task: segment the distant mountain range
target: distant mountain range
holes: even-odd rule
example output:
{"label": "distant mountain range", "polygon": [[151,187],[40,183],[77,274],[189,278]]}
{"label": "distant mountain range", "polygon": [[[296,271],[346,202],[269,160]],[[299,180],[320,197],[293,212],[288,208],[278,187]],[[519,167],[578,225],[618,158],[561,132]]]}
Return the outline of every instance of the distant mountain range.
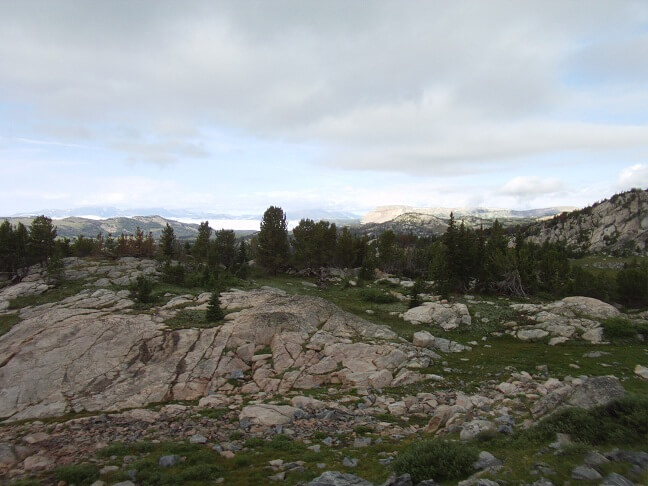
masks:
{"label": "distant mountain range", "polygon": [[[63,209],[44,209],[36,211],[26,212],[10,215],[11,218],[44,215],[54,219],[61,219],[71,217],[80,217],[88,219],[131,218],[137,216],[159,216],[166,219],[181,221],[188,221],[237,220],[258,221],[262,220],[262,214],[246,214],[238,215],[205,211],[184,209],[168,209],[159,207],[122,209],[114,207],[92,206]],[[285,211],[288,220],[300,220],[304,218],[309,218],[315,220],[342,221],[359,222],[360,215],[346,211],[333,211],[320,209]]]}
{"label": "distant mountain range", "polygon": [[497,208],[484,208],[480,207],[472,208],[443,208],[439,207],[423,208],[417,208],[409,206],[381,206],[365,214],[361,220],[363,224],[376,223],[376,224],[383,223],[394,220],[400,216],[405,214],[414,215],[421,217],[433,217],[441,219],[449,219],[451,213],[453,213],[455,219],[458,220],[468,218],[472,220],[481,218],[487,220],[502,219],[535,219],[549,217],[565,212],[571,211],[577,209],[576,207],[556,207],[526,210],[517,210]]}

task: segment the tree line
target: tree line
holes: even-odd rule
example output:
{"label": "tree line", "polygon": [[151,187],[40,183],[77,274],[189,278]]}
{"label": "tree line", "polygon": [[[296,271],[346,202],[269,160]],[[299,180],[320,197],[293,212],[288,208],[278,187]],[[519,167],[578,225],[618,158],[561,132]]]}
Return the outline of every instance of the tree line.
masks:
{"label": "tree line", "polygon": [[318,271],[323,267],[360,268],[360,279],[374,279],[376,269],[400,276],[434,281],[436,291],[446,296],[452,293],[477,292],[518,296],[535,295],[554,297],[569,295],[583,295],[628,305],[648,306],[648,266],[632,261],[613,278],[586,270],[570,261],[575,255],[559,243],[537,244],[525,241],[522,231],[510,235],[497,220],[490,228],[471,228],[456,222],[452,213],[445,234],[439,237],[425,237],[388,231],[371,238],[346,227],[339,229],[333,223],[302,219],[289,235],[285,214],[280,207],[271,206],[264,213],[259,232],[247,242],[243,238],[238,242],[232,229],[213,232],[207,221],[200,224],[195,241],[180,243],[175,236],[173,228],[167,224],[156,242],[151,233],[144,234],[138,227],[134,235],[79,237],[74,240],[56,238],[56,229],[49,218],[39,215],[28,229],[20,223],[15,227],[6,221],[0,225],[0,271],[15,275],[33,263],[47,263],[49,259],[70,256],[122,257],[127,256],[157,258],[162,262],[163,280],[178,285],[222,288],[230,277],[247,278],[250,268],[249,261],[254,260],[258,268],[272,275],[292,269]]}

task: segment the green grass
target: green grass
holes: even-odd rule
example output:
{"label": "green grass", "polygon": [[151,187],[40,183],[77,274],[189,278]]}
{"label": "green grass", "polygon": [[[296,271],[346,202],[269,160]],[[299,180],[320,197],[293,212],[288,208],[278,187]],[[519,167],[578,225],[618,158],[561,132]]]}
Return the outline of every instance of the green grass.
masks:
{"label": "green grass", "polygon": [[[226,484],[237,486],[266,483],[274,472],[268,469],[268,461],[281,458],[286,462],[305,461],[304,471],[289,471],[283,484],[291,485],[310,480],[322,473],[316,463],[326,463],[329,469],[353,473],[380,485],[390,474],[390,468],[379,463],[379,452],[396,450],[400,446],[398,442],[387,439],[381,444],[373,444],[369,447],[361,450],[344,447],[337,449],[323,446],[319,453],[308,450],[307,445],[299,440],[283,435],[275,435],[271,440],[255,437],[251,437],[244,441],[244,450],[236,452],[234,459],[226,459],[206,445],[196,445],[184,443],[170,442],[156,444],[145,442],[129,444],[118,443],[110,444],[96,454],[105,461],[114,455],[118,459],[113,463],[120,464],[121,458],[127,455],[135,456],[135,461],[127,467],[137,471],[137,484],[146,485],[161,485],[182,484],[203,485],[212,484],[216,478],[223,477]],[[157,466],[161,455],[180,455],[181,460],[176,466],[164,469]],[[342,466],[342,459],[346,455],[359,458],[360,462],[357,468],[350,469]],[[101,478],[109,483],[128,479],[124,471],[119,471]]]}
{"label": "green grass", "polygon": [[16,314],[8,314],[4,315],[0,315],[0,337],[10,331],[13,326],[20,322],[20,317]]}
{"label": "green grass", "polygon": [[648,324],[633,322],[623,318],[617,317],[606,319],[602,323],[605,338],[616,343],[625,343],[640,342],[638,335],[648,336]]}
{"label": "green grass", "polygon": [[472,464],[477,460],[479,450],[467,444],[436,439],[413,443],[404,448],[397,457],[394,463],[394,470],[399,475],[410,473],[414,484],[429,479],[439,481],[456,480],[465,478],[473,472]]}
{"label": "green grass", "polygon": [[49,290],[39,295],[33,295],[18,297],[9,301],[9,309],[19,309],[30,306],[42,305],[43,304],[57,302],[77,294],[84,288],[84,282],[78,281],[65,281],[59,286]]}
{"label": "green grass", "polygon": [[59,481],[63,481],[68,484],[83,485],[89,485],[97,479],[99,475],[99,469],[97,466],[90,464],[71,464],[73,465],[59,466],[55,471],[55,478]]}
{"label": "green grass", "polygon": [[175,316],[165,320],[165,324],[172,329],[197,328],[207,328],[222,326],[222,321],[216,322],[210,322],[206,320],[206,312],[203,310],[193,310],[181,309]]}

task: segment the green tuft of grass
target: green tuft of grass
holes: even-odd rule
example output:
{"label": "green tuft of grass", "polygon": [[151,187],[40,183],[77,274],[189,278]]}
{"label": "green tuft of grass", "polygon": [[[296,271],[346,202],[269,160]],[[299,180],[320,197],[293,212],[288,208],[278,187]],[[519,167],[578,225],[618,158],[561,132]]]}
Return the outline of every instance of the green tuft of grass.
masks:
{"label": "green tuft of grass", "polygon": [[367,288],[362,290],[360,294],[363,301],[379,304],[388,304],[398,302],[398,298],[392,294],[384,292],[378,289],[371,289]]}
{"label": "green tuft of grass", "polygon": [[16,314],[9,314],[5,315],[0,315],[0,337],[10,331],[13,326],[20,322],[20,317]]}
{"label": "green tuft of grass", "polygon": [[473,471],[473,463],[478,459],[478,450],[469,445],[445,440],[428,440],[421,442],[416,442],[409,445],[399,454],[394,462],[394,471],[399,475],[410,473],[414,484],[429,479],[433,479],[437,481],[457,480],[469,476]]}
{"label": "green tuft of grass", "polygon": [[620,343],[638,341],[637,334],[648,335],[648,324],[635,322],[619,317],[605,319],[602,323],[605,338],[613,342]]}
{"label": "green tuft of grass", "polygon": [[63,481],[67,484],[83,485],[90,484],[98,478],[99,474],[99,470],[97,466],[90,464],[75,464],[71,465],[61,466],[55,470],[55,478],[59,481]]}

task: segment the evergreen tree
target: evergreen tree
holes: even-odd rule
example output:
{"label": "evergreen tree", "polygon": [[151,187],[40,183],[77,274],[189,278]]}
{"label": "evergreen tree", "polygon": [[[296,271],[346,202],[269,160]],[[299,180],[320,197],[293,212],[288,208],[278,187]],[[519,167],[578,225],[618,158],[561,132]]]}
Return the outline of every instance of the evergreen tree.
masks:
{"label": "evergreen tree", "polygon": [[207,258],[209,250],[209,245],[212,231],[209,225],[209,221],[204,221],[206,222],[201,223],[198,230],[198,234],[193,246],[192,250],[192,254],[194,258],[197,262],[204,262]]}
{"label": "evergreen tree", "polygon": [[212,294],[208,303],[206,314],[206,320],[209,322],[216,322],[220,321],[224,318],[224,314],[220,306],[220,294],[217,290],[213,290]]}
{"label": "evergreen tree", "polygon": [[336,264],[344,268],[353,267],[356,262],[356,254],[354,240],[348,227],[344,227],[337,239],[336,250],[336,259],[335,257]]}
{"label": "evergreen tree", "polygon": [[174,257],[175,253],[175,249],[176,239],[175,235],[174,230],[167,222],[165,228],[162,230],[160,238],[160,251],[163,257],[170,259]]}
{"label": "evergreen tree", "polygon": [[53,252],[55,239],[57,234],[57,229],[52,224],[52,219],[42,215],[34,219],[30,227],[28,243],[30,254],[33,261],[46,264]]}
{"label": "evergreen tree", "polygon": [[16,259],[15,238],[13,226],[6,220],[0,225],[0,272],[4,272],[12,274],[16,271]]}
{"label": "evergreen tree", "polygon": [[248,265],[247,246],[244,240],[242,240],[239,246],[235,260],[236,276],[243,279],[246,279],[248,275]]}
{"label": "evergreen tree", "polygon": [[219,263],[229,270],[233,267],[236,255],[235,236],[234,231],[222,229],[216,232],[215,243]]}
{"label": "evergreen tree", "polygon": [[258,263],[265,269],[273,275],[277,274],[278,270],[285,266],[288,260],[289,250],[288,235],[286,219],[283,210],[278,207],[271,206],[264,213],[258,237],[258,246],[257,250],[258,258]]}

